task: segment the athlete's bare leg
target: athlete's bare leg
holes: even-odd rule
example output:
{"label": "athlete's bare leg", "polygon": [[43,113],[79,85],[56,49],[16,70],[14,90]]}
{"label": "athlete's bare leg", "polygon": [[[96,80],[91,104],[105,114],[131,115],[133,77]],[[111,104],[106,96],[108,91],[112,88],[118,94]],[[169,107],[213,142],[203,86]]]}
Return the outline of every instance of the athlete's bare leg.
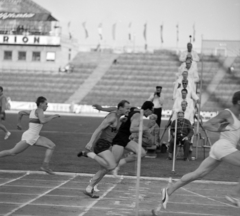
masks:
{"label": "athlete's bare leg", "polygon": [[[119,168],[125,164],[131,162],[133,162],[137,160],[138,150],[139,152],[138,147],[138,143],[134,142],[136,141],[131,141],[127,144],[126,149],[128,150],[134,153],[135,154],[131,154],[126,157],[127,158],[122,158],[119,163],[118,165],[118,169]],[[145,157],[146,156],[146,152],[142,147],[141,152],[141,157]]]}
{"label": "athlete's bare leg", "polygon": [[6,150],[0,152],[0,157],[4,157],[17,155],[18,154],[22,152],[27,149],[30,145],[25,142],[27,141],[21,141],[17,143],[12,149]]}
{"label": "athlete's bare leg", "polygon": [[214,159],[210,157],[209,157],[205,159],[196,170],[183,176],[182,178],[175,183],[171,184],[169,188],[167,190],[169,196],[173,193],[178,189],[183,186],[195,180],[203,178],[205,176],[217,167],[221,162]]}
{"label": "athlete's bare leg", "polygon": [[[236,152],[230,154],[222,158],[222,161],[224,161],[233,165],[240,167],[240,151],[236,151]],[[239,181],[237,188],[235,188],[235,189],[230,195],[231,197],[236,198],[240,201],[240,178]]]}
{"label": "athlete's bare leg", "polygon": [[48,173],[49,174],[54,174],[50,168],[49,169],[49,164],[54,150],[56,145],[49,139],[45,137],[40,136],[35,145],[39,147],[42,147],[47,148],[45,155],[45,156],[42,167],[40,169]]}

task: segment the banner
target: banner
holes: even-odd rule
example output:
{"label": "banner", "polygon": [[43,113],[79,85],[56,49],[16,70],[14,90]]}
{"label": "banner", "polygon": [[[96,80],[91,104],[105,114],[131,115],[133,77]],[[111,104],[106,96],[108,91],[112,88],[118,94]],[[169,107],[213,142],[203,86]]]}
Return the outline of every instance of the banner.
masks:
{"label": "banner", "polygon": [[130,22],[128,26],[128,38],[131,42],[132,38],[132,32],[131,31],[132,23]]}
{"label": "banner", "polygon": [[100,23],[98,27],[98,31],[100,39],[101,41],[103,39],[102,32],[102,23]]}
{"label": "banner", "polygon": [[83,22],[82,25],[84,29],[85,35],[85,39],[88,38],[89,34],[88,36],[88,32],[86,28],[86,22]]}
{"label": "banner", "polygon": [[163,40],[163,23],[160,27],[160,35],[161,43],[165,42]]}
{"label": "banner", "polygon": [[114,41],[116,39],[115,35],[116,37],[115,33],[116,35],[116,23],[114,23],[112,27],[112,37]]}
{"label": "banner", "polygon": [[60,47],[60,37],[54,36],[37,36],[29,35],[31,36],[17,35],[0,35],[0,44],[7,44],[32,45],[59,45]]}
{"label": "banner", "polygon": [[176,39],[178,43],[179,41],[179,25],[177,23],[176,28],[176,36],[177,38]]}
{"label": "banner", "polygon": [[145,40],[146,43],[147,38],[147,34],[146,36],[147,32],[147,23],[145,23],[144,26],[143,36]]}
{"label": "banner", "polygon": [[193,42],[195,42],[195,36],[196,32],[195,27],[195,23],[193,26]]}

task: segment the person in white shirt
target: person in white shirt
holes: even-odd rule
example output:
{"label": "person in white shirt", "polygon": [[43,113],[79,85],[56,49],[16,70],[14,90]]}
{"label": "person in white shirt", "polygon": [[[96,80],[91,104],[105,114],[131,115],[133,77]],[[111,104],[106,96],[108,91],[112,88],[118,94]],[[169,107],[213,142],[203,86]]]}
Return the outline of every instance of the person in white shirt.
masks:
{"label": "person in white shirt", "polygon": [[199,97],[197,95],[192,89],[189,85],[188,87],[188,80],[183,80],[182,83],[181,87],[180,85],[178,89],[177,88],[174,96],[173,94],[173,99],[175,100],[177,98],[181,98],[182,96],[182,89],[187,89],[188,92],[187,97],[192,99],[196,102],[194,103],[199,103],[200,101],[199,102]]}
{"label": "person in white shirt", "polygon": [[188,105],[188,107],[190,110],[194,110],[194,103],[192,99],[188,97],[187,96],[188,92],[187,89],[183,89],[181,90],[182,96],[181,98],[177,98],[174,103],[172,110],[175,111],[173,110],[177,110],[181,109],[181,105],[182,101],[187,101]]}
{"label": "person in white shirt", "polygon": [[192,110],[188,108],[188,104],[187,101],[182,101],[181,104],[181,109],[175,110],[173,110],[173,112],[172,121],[176,119],[176,114],[180,111],[184,112],[184,118],[190,121],[192,125],[194,122],[194,110]]}
{"label": "person in white shirt", "polygon": [[182,74],[184,71],[188,71],[188,78],[192,79],[194,83],[195,82],[199,82],[199,77],[197,69],[197,67],[196,63],[192,62],[192,60],[191,59],[187,59],[186,62],[182,63],[180,67],[179,68],[178,73],[176,75],[178,80],[182,75]]}
{"label": "person in white shirt", "polygon": [[179,77],[178,80],[174,82],[174,88],[173,95],[175,95],[178,88],[182,85],[182,81],[184,80],[188,80],[188,85],[192,90],[192,91],[196,92],[196,85],[192,79],[188,77],[188,71],[183,71],[182,74],[183,75]]}
{"label": "person in white shirt", "polygon": [[179,61],[184,62],[185,62],[188,56],[188,54],[191,54],[192,56],[193,61],[199,62],[197,61],[199,61],[199,57],[197,53],[196,52],[192,50],[192,45],[193,44],[189,43],[187,45],[187,50],[181,53],[180,58],[179,56]]}
{"label": "person in white shirt", "polygon": [[153,102],[154,106],[154,114],[156,114],[158,118],[157,118],[156,122],[160,128],[161,122],[162,110],[164,98],[161,93],[162,91],[162,86],[156,86],[156,92],[152,93],[148,99],[148,101],[149,101]]}

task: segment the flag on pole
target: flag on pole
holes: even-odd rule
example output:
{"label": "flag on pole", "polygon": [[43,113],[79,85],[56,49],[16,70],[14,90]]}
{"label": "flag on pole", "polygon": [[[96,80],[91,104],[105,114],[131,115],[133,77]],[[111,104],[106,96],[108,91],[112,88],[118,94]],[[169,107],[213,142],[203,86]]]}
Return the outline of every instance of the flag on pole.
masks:
{"label": "flag on pole", "polygon": [[128,26],[128,38],[131,42],[132,38],[132,34],[131,29],[132,23],[130,22]]}
{"label": "flag on pole", "polygon": [[98,26],[98,31],[100,39],[101,41],[103,39],[102,32],[102,24],[101,22]]}
{"label": "flag on pole", "polygon": [[195,36],[196,32],[195,28],[195,24],[194,22],[193,29],[193,42],[195,42],[195,40],[196,34]]}
{"label": "flag on pole", "polygon": [[179,25],[177,23],[176,28],[176,32],[177,42],[179,42]]}
{"label": "flag on pole", "polygon": [[88,32],[86,28],[86,22],[83,22],[82,25],[84,29],[85,35],[85,39],[88,38]]}
{"label": "flag on pole", "polygon": [[114,41],[116,37],[115,38],[116,34],[115,36],[116,32],[116,24],[115,22],[112,26],[112,37]]}
{"label": "flag on pole", "polygon": [[163,23],[160,27],[160,35],[161,43],[165,42],[163,40]]}
{"label": "flag on pole", "polygon": [[72,39],[72,35],[70,31],[71,21],[69,21],[67,25],[68,29],[69,37],[69,39]]}
{"label": "flag on pole", "polygon": [[146,36],[147,32],[147,23],[145,23],[144,26],[143,36],[145,40],[146,43],[147,38],[147,34]]}

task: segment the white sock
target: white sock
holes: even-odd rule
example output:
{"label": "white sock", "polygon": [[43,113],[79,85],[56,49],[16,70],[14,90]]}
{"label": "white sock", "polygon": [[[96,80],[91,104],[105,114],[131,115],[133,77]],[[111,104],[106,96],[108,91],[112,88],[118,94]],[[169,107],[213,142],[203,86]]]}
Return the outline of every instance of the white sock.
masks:
{"label": "white sock", "polygon": [[94,159],[96,156],[97,155],[93,152],[89,152],[88,154],[87,152],[87,156],[90,158]]}
{"label": "white sock", "polygon": [[91,193],[93,188],[91,187],[93,186],[88,185],[86,189],[86,192]]}

